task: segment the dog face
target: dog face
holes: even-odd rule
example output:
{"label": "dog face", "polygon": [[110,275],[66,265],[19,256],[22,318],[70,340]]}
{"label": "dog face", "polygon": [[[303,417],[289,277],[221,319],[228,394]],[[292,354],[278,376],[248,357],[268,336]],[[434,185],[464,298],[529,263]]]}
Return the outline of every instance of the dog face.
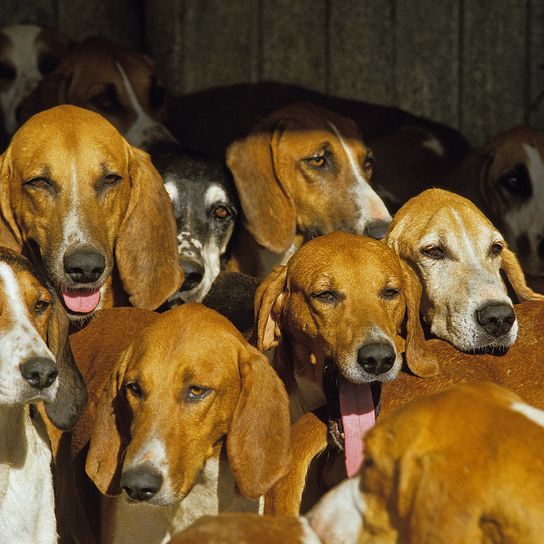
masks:
{"label": "dog face", "polygon": [[122,358],[99,402],[87,463],[87,472],[103,492],[118,493],[120,484],[131,498],[160,506],[174,505],[185,497],[200,478],[207,479],[205,466],[209,457],[217,457],[222,442],[228,436],[227,449],[229,464],[241,494],[251,498],[259,497],[287,467],[290,428],[285,389],[264,356],[248,344],[230,323],[220,315],[200,305],[190,303],[161,314],[129,348]]}
{"label": "dog face", "polygon": [[[73,106],[59,106],[35,116],[18,131],[4,156],[1,173],[3,218],[16,244],[20,244],[34,259],[42,262],[49,278],[62,295],[65,306],[73,318],[86,316],[98,307],[115,263],[119,271],[125,290],[137,305],[156,304],[156,288],[170,282],[168,296],[177,286],[181,274],[175,259],[174,223],[170,213],[170,205],[160,177],[144,153],[128,145],[113,126],[96,114]],[[138,277],[153,260],[168,275],[149,286],[150,278]],[[104,300],[100,306],[112,305],[112,301]]]}
{"label": "dog face", "polygon": [[54,71],[61,61],[70,51],[72,44],[68,38],[56,32],[33,25],[14,25],[0,29],[0,104],[5,127],[9,135],[16,131],[18,121],[19,107],[24,98],[33,90],[41,79]]}
{"label": "dog face", "polygon": [[372,153],[362,142],[355,124],[349,119],[307,104],[298,104],[275,112],[261,125],[257,126],[249,136],[232,144],[227,151],[227,163],[232,172],[243,210],[245,225],[260,245],[277,253],[285,252],[293,242],[295,234],[301,234],[306,238],[339,230],[369,235],[377,238],[382,237],[391,218],[385,206],[369,184],[372,172]]}
{"label": "dog face", "polygon": [[201,156],[188,153],[176,147],[166,147],[162,146],[158,149],[152,148],[151,155],[153,162],[160,172],[173,205],[177,228],[178,251],[180,262],[185,274],[185,280],[180,291],[170,298],[170,303],[175,304],[176,300],[189,301],[202,301],[221,269],[221,261],[233,232],[238,209],[233,185],[228,174],[221,163]]}
{"label": "dog face", "polygon": [[484,207],[505,237],[511,249],[516,253],[525,272],[534,276],[544,276],[544,224],[542,219],[544,212],[544,134],[528,127],[518,127],[500,135],[487,145],[482,152],[484,158],[481,162],[479,185]]}
{"label": "dog face", "polygon": [[5,248],[0,248],[0,327],[2,331],[0,338],[0,349],[3,355],[0,364],[0,405],[12,405],[38,400],[45,400],[47,412],[51,420],[59,429],[69,429],[75,424],[85,404],[86,392],[83,381],[74,363],[68,342],[68,320],[53,290],[48,287],[38,273],[24,258]]}
{"label": "dog face", "polygon": [[172,141],[173,138],[163,124],[166,114],[166,94],[155,68],[153,61],[148,57],[101,39],[88,39],[77,47],[67,59],[47,78],[42,82],[23,104],[23,121],[35,113],[55,105],[68,103],[95,111],[110,121],[127,139],[131,144],[145,148],[159,141]]}
{"label": "dog face", "polygon": [[[344,377],[352,383],[392,380],[401,368],[404,340],[399,336],[408,308],[412,316],[408,318],[410,335],[408,342],[411,348],[422,340],[422,332],[414,312],[417,307],[413,286],[415,282],[403,269],[396,255],[380,242],[367,238],[345,233],[334,233],[308,242],[293,256],[285,267],[277,267],[265,280],[258,289],[255,303],[257,319],[256,327],[259,349],[268,349],[284,339],[293,351],[296,376],[304,376],[321,385],[326,361],[332,361]],[[411,361],[415,366],[421,365],[415,373],[424,373],[425,356],[419,351],[419,361]],[[407,349],[407,358],[412,358]]]}
{"label": "dog face", "polygon": [[509,250],[503,237],[484,215],[467,199],[446,191],[432,189],[422,193],[404,205],[395,217],[387,237],[387,242],[397,251],[399,255],[413,266],[422,282],[424,295],[422,309],[424,318],[434,335],[447,340],[459,349],[465,351],[507,348],[515,341],[517,334],[517,323],[513,307],[500,273],[503,269],[520,298],[531,298],[536,295],[526,287],[523,275],[515,257]]}

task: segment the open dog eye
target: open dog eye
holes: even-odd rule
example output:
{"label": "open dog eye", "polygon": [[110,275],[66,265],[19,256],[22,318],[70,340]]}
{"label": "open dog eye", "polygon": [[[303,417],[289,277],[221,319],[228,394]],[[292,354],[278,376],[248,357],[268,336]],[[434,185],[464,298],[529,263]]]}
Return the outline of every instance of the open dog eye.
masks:
{"label": "open dog eye", "polygon": [[24,186],[40,189],[50,190],[54,188],[51,180],[45,177],[36,177],[25,181],[23,183]]}
{"label": "open dog eye", "polygon": [[231,215],[232,215],[230,211],[226,206],[222,205],[216,205],[213,209],[213,216],[217,219],[221,220],[225,220],[231,217]]}
{"label": "open dog eye", "polygon": [[202,386],[194,385],[190,385],[187,391],[187,396],[188,400],[200,400],[206,397],[210,393],[211,389]]}
{"label": "open dog eye", "polygon": [[35,303],[34,307],[34,311],[38,314],[43,314],[48,307],[50,306],[50,302],[46,300],[39,300]]}
{"label": "open dog eye", "polygon": [[519,198],[530,197],[532,193],[532,188],[529,174],[525,164],[518,164],[511,170],[499,178],[498,183],[501,188],[507,193],[507,195],[519,197]]}
{"label": "open dog eye", "polygon": [[500,242],[496,242],[491,245],[491,249],[490,250],[492,255],[496,256],[500,254],[504,248],[503,244]]}
{"label": "open dog eye", "polygon": [[108,174],[103,177],[99,181],[96,186],[97,190],[108,188],[113,186],[120,182],[122,179],[121,175],[111,173],[113,174]]}
{"label": "open dog eye", "polygon": [[126,390],[132,395],[137,398],[141,398],[141,389],[139,385],[136,381],[131,381],[133,382],[127,382],[125,385]]}
{"label": "open dog eye", "polygon": [[446,255],[446,251],[444,247],[431,245],[425,247],[420,250],[422,254],[435,260],[440,260],[444,259]]}
{"label": "open dog eye", "polygon": [[150,89],[150,93],[149,97],[150,105],[152,109],[156,109],[160,108],[163,104],[166,96],[166,92],[165,88],[159,85],[154,81],[153,81]]}
{"label": "open dog eye", "polygon": [[305,163],[311,166],[316,168],[321,169],[327,166],[327,159],[324,153],[319,155],[316,155],[303,159]]}
{"label": "open dog eye", "polygon": [[107,113],[115,113],[121,109],[121,105],[117,96],[117,93],[114,86],[109,84],[104,91],[90,98],[88,102],[94,107]]}
{"label": "open dog eye", "polygon": [[9,81],[15,79],[16,75],[16,69],[8,64],[1,62],[0,63],[0,79],[9,80]]}
{"label": "open dog eye", "polygon": [[387,287],[381,290],[380,297],[386,300],[392,300],[398,297],[400,290],[396,288],[391,287]]}
{"label": "open dog eye", "polygon": [[57,67],[59,62],[58,58],[51,56],[45,56],[39,59],[38,68],[42,75],[46,75],[54,71]]}
{"label": "open dog eye", "polygon": [[322,302],[329,303],[334,303],[338,301],[340,297],[338,293],[334,291],[330,290],[325,290],[327,291],[323,291],[317,292],[312,294],[312,298],[313,298]]}
{"label": "open dog eye", "polygon": [[375,161],[373,152],[370,149],[367,154],[363,163],[363,168],[365,172],[366,173],[370,175],[372,173],[372,169]]}

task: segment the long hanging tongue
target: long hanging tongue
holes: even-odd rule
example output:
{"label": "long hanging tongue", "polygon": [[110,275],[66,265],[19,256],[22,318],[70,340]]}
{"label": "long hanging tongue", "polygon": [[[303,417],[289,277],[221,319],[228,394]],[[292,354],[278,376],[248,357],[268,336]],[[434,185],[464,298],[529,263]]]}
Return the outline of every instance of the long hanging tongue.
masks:
{"label": "long hanging tongue", "polygon": [[362,439],[364,435],[375,423],[374,405],[371,392],[370,385],[366,383],[360,384],[354,384],[339,375],[338,382],[338,388],[340,409],[344,432],[345,454],[345,460],[348,477],[352,477],[358,472],[363,460],[363,443]]}
{"label": "long hanging tongue", "polygon": [[100,290],[90,292],[70,291],[62,292],[62,297],[67,308],[73,312],[78,313],[89,313],[96,309],[100,300]]}

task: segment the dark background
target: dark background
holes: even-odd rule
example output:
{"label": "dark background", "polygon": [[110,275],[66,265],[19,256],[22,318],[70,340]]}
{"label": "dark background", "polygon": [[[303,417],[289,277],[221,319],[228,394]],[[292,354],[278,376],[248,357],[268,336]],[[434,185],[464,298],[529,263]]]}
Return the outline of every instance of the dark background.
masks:
{"label": "dark background", "polygon": [[544,101],[537,100],[544,87],[544,0],[140,0],[0,0],[0,22],[2,26],[19,22],[32,22],[57,28],[77,40],[99,34],[148,53],[156,59],[162,76],[170,92],[185,93],[217,85],[268,79],[299,84],[337,95],[397,106],[459,128],[476,146],[498,132],[520,123],[528,123],[537,128],[544,129]]}

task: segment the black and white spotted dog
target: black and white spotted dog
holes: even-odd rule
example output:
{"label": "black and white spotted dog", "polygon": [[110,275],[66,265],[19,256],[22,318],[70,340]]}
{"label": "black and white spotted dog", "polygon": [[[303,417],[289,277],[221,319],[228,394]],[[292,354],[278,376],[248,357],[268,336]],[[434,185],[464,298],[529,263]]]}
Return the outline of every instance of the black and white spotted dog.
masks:
{"label": "black and white spotted dog", "polygon": [[185,273],[185,281],[180,290],[169,299],[167,307],[190,301],[202,301],[221,269],[221,264],[226,252],[228,243],[232,235],[238,210],[237,198],[234,187],[227,169],[221,162],[182,149],[174,144],[161,144],[149,150],[154,164],[162,176],[167,191],[173,204],[177,227],[178,250],[180,261]]}

